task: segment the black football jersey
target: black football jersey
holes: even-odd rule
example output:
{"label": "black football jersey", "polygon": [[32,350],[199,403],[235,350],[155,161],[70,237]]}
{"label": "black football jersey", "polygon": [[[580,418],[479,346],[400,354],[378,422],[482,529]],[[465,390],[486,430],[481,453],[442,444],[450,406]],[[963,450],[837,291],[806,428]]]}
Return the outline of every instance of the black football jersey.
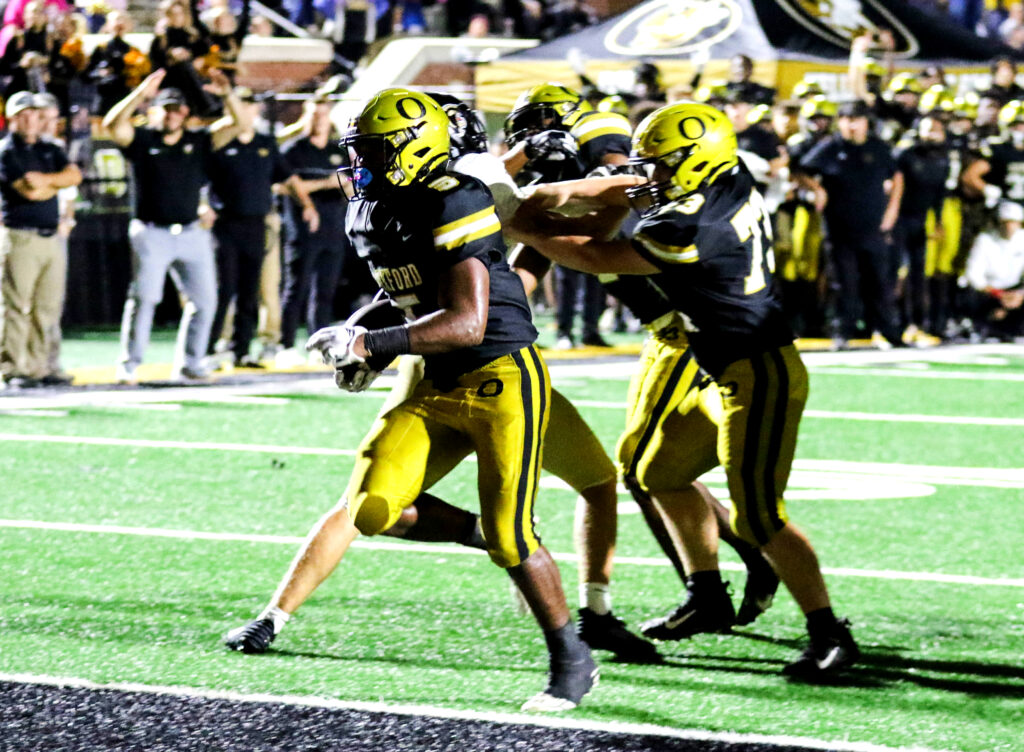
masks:
{"label": "black football jersey", "polygon": [[999,186],[1003,191],[1004,198],[1020,202],[1024,201],[1024,149],[1019,149],[1010,141],[1003,138],[995,138],[990,140],[982,147],[981,154],[989,163],[991,168],[984,181]]}
{"label": "black football jersey", "polygon": [[426,377],[443,382],[534,343],[537,335],[520,278],[508,267],[500,224],[492,198],[484,183],[464,174],[440,170],[422,182],[397,191],[395,195],[379,200],[359,200],[350,202],[346,218],[346,231],[360,257],[368,263],[371,273],[382,290],[412,320],[439,310],[438,289],[440,274],[468,258],[478,258],[489,271],[489,308],[484,340],[479,345],[425,357]]}
{"label": "black football jersey", "polygon": [[923,221],[929,210],[933,210],[938,214],[941,210],[943,200],[949,192],[947,185],[950,174],[950,148],[944,144],[932,145],[924,142],[917,141],[900,145],[895,155],[897,167],[904,177],[904,190],[900,207],[900,217]]}
{"label": "black football jersey", "polygon": [[738,165],[706,188],[670,204],[640,222],[632,240],[637,252],[662,271],[654,279],[676,309],[689,319],[689,340],[699,363],[715,377],[730,363],[794,341],[773,280],[774,262],[770,219],[762,197],[746,169]]}

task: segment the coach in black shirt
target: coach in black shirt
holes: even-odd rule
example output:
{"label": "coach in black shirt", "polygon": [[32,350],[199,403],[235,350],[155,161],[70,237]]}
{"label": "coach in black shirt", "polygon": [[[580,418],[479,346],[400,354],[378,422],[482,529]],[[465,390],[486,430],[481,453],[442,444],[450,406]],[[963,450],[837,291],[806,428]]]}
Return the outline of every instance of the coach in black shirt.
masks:
{"label": "coach in black shirt", "polygon": [[[117,378],[121,383],[136,383],[136,369],[142,361],[149,340],[155,308],[163,296],[164,282],[168,272],[188,302],[182,314],[171,377],[188,380],[206,377],[204,360],[216,305],[216,274],[209,231],[199,223],[200,191],[207,182],[210,154],[238,136],[244,116],[225,76],[217,70],[211,71],[210,91],[224,97],[228,117],[212,131],[186,129],[185,124],[190,112],[180,91],[171,88],[157,92],[166,73],[159,69],[109,112],[103,121],[113,140],[133,164],[136,190],[136,212],[129,231],[133,257],[133,275],[122,320],[121,347]],[[136,108],[155,95],[148,110],[149,126],[136,128],[131,121]]]}
{"label": "coach in black shirt", "polygon": [[291,193],[301,211],[301,220],[313,234],[319,228],[319,215],[303,184],[280,152],[275,137],[255,132],[254,124],[258,116],[259,100],[248,87],[236,87],[235,93],[246,116],[244,128],[235,139],[213,153],[210,161],[211,203],[218,215],[213,230],[216,247],[218,278],[218,302],[212,328],[211,349],[215,336],[222,331],[229,303],[235,298],[236,310],[231,347],[235,363],[248,367],[260,367],[260,361],[248,354],[257,323],[259,287],[266,246],[266,215],[272,210],[273,184],[282,184]]}
{"label": "coach in black shirt", "polygon": [[889,144],[869,134],[869,106],[858,100],[841,105],[838,112],[838,133],[823,140],[801,160],[798,181],[816,194],[816,208],[824,213],[832,256],[837,292],[834,345],[841,348],[856,332],[858,316],[863,306],[869,328],[878,331],[893,346],[902,346],[901,333],[896,319],[892,254],[886,235],[892,231],[898,214],[901,196],[898,188],[888,192],[888,186],[897,169]]}
{"label": "coach in black shirt", "polygon": [[333,300],[346,257],[351,253],[344,223],[347,203],[340,189],[336,174],[342,155],[330,121],[331,102],[325,98],[309,103],[304,134],[285,144],[282,151],[291,169],[299,178],[302,186],[312,199],[319,217],[319,228],[312,229],[303,218],[304,207],[292,197],[286,197],[283,216],[284,238],[283,263],[282,328],[281,344],[285,348],[275,359],[280,367],[291,367],[305,361],[305,355],[295,348],[296,333],[303,309],[308,312],[307,325],[310,333],[329,325],[333,317]]}

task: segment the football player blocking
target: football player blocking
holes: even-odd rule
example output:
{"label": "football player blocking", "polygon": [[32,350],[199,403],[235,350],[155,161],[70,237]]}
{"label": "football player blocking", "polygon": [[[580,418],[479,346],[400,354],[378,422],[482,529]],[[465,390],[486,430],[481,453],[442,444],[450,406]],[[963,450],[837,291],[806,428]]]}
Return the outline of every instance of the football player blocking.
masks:
{"label": "football player blocking", "polygon": [[571,623],[557,568],[533,529],[533,511],[551,397],[547,370],[534,346],[536,335],[522,286],[505,261],[501,229],[490,194],[478,181],[447,171],[449,117],[431,97],[396,88],[377,94],[364,108],[343,140],[354,160],[349,167],[356,198],[347,215],[346,230],[385,293],[414,320],[410,324],[371,331],[361,327],[330,327],[313,334],[306,348],[319,350],[336,369],[410,353],[424,355],[424,376],[407,398],[377,419],[360,446],[351,480],[340,502],[317,523],[293,563],[264,618],[228,635],[231,648],[263,640],[268,645],[276,629],[332,571],[358,533],[375,534],[392,527],[425,487],[440,477],[437,470],[454,467],[449,451],[461,456],[466,445],[478,454],[481,529],[491,559],[509,572],[544,632],[551,662],[547,688],[523,705],[528,710],[562,710],[575,707],[597,680],[597,666]]}
{"label": "football player blocking", "polygon": [[[787,675],[803,679],[819,679],[853,664],[860,655],[845,620],[835,618],[816,554],[806,537],[787,518],[783,496],[794,454],[799,419],[807,397],[807,373],[795,348],[774,287],[770,222],[749,174],[737,159],[735,131],[721,112],[707,105],[679,103],[656,110],[636,129],[631,162],[645,171],[649,181],[635,188],[601,192],[608,204],[628,205],[631,200],[647,203],[632,240],[607,240],[560,229],[560,220],[543,211],[544,202],[524,206],[513,223],[512,234],[561,264],[592,273],[657,275],[656,282],[686,321],[692,352],[714,380],[722,405],[716,446],[718,458],[726,472],[733,507],[731,526],[740,537],[761,548],[805,615],[811,645],[784,670]],[[726,616],[727,595],[719,573],[713,514],[707,504],[696,503],[687,489],[666,487],[651,491],[658,505],[675,513],[666,515],[674,537],[681,543],[689,575],[686,601],[646,633],[671,638],[677,631],[709,631]],[[585,185],[577,190],[592,197],[599,190]]]}

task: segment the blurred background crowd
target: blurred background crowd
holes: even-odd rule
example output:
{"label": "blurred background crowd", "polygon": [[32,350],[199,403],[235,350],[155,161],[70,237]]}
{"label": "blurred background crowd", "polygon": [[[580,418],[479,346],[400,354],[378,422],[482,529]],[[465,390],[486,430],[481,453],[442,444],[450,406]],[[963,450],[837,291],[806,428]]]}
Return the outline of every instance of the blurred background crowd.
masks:
{"label": "blurred background crowd", "polygon": [[[174,375],[199,379],[225,364],[296,366],[305,359],[294,347],[296,329],[345,317],[375,289],[342,237],[343,197],[336,185],[338,121],[330,113],[385,39],[406,35],[555,39],[598,23],[602,10],[580,0],[173,0],[140,9],[102,0],[75,7],[64,0],[8,0],[0,33],[0,81],[6,137],[0,147],[0,191],[4,213],[4,324],[0,372],[7,387],[70,382],[59,361],[60,321],[123,322],[119,380],[137,382],[139,310],[158,324],[178,320],[188,336]],[[619,113],[635,124],[662,102],[693,98],[723,109],[736,128],[744,161],[760,183],[774,224],[775,263],[786,305],[798,334],[842,348],[863,337],[883,348],[1024,336],[1024,94],[1012,50],[1024,49],[1024,3],[974,0],[908,0],[926,13],[941,14],[981,37],[1004,43],[983,75],[957,80],[937,65],[898,70],[893,36],[884,30],[853,37],[847,71],[838,87],[811,74],[783,93],[755,77],[753,60],[737,54],[720,80],[704,74],[706,61],[696,60],[692,80],[667,85],[656,58],[640,61],[614,88],[590,75],[583,55],[572,60],[576,79],[560,82],[580,95],[583,107]],[[260,92],[238,84],[241,51],[257,37],[323,38],[333,46],[333,61],[314,77],[291,81],[289,93]],[[559,329],[558,346],[605,345],[602,332],[638,327],[611,297],[585,305],[549,279],[534,302],[541,308],[581,307],[585,316],[583,336]],[[174,244],[193,227],[211,234],[209,263],[189,268]],[[160,139],[147,151],[110,135],[119,116],[134,123],[133,140],[153,130]],[[159,230],[166,259],[143,281],[139,261],[152,251]],[[193,173],[181,173],[193,128],[205,133]],[[260,201],[238,203],[222,177],[232,172]],[[492,151],[503,152],[502,116],[488,118]],[[195,275],[206,276],[207,295],[196,293]],[[114,290],[113,295],[84,294],[97,284]],[[45,263],[39,261],[38,241],[48,247]],[[219,144],[217,129],[234,138]],[[137,24],[153,36],[133,35]]]}

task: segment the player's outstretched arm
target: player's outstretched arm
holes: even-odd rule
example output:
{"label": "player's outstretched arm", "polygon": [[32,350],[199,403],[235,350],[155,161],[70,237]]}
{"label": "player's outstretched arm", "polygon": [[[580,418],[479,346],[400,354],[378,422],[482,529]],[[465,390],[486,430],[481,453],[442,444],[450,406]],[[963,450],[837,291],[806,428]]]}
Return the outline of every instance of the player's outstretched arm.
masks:
{"label": "player's outstretched arm", "polygon": [[659,269],[638,254],[629,241],[621,239],[605,240],[588,235],[551,235],[546,232],[541,222],[533,223],[523,213],[518,213],[507,232],[517,240],[531,246],[555,263],[577,270],[595,274],[609,273],[622,274],[655,274]]}
{"label": "player's outstretched arm", "polygon": [[586,206],[611,206],[627,208],[631,206],[626,189],[640,185],[648,181],[636,175],[614,175],[606,177],[597,177],[532,186],[524,203],[539,209],[547,210],[556,209],[573,204],[582,204]]}

